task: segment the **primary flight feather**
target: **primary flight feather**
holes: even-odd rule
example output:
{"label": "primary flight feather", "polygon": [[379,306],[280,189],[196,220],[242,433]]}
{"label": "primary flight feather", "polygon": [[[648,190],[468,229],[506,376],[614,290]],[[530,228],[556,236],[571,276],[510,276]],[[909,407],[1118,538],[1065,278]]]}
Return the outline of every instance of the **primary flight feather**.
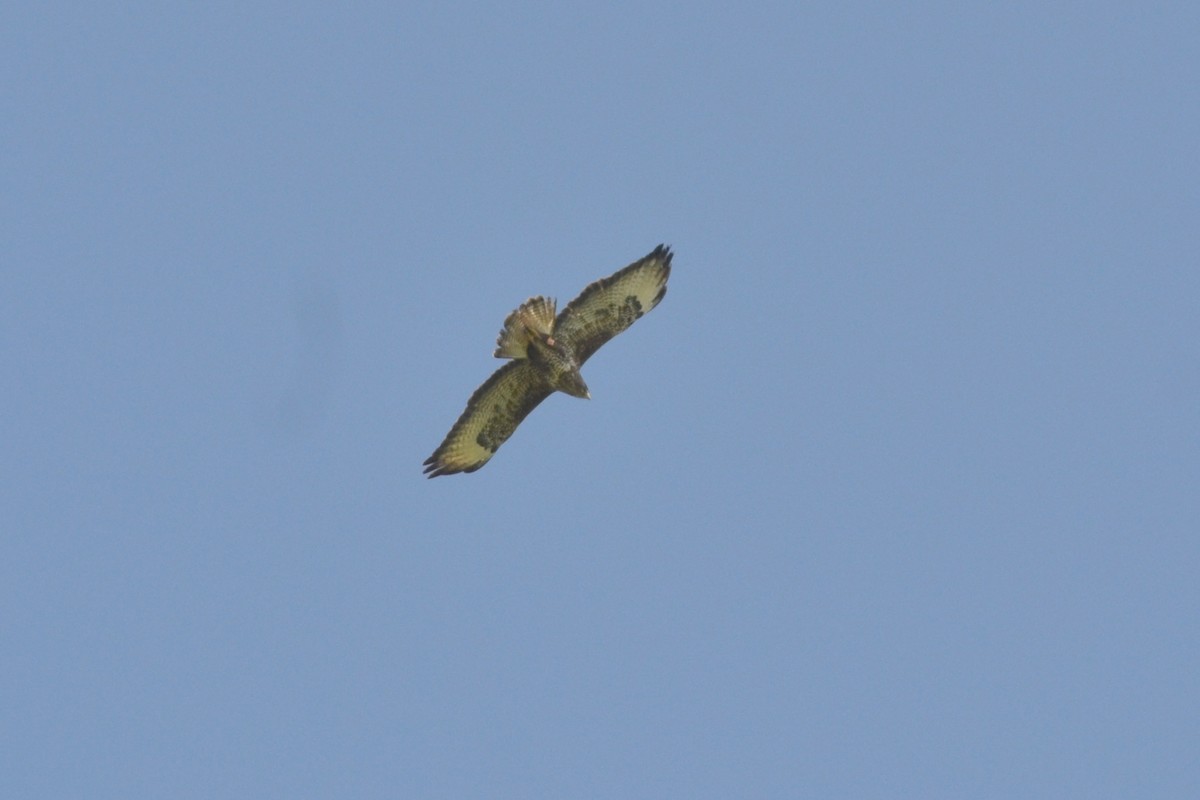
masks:
{"label": "primary flight feather", "polygon": [[531,298],[507,316],[497,341],[495,357],[511,359],[477,389],[445,439],[424,464],[428,477],[475,471],[484,465],[530,412],[555,390],[581,398],[591,397],[578,368],[604,344],[658,304],[665,294],[673,255],[668,247],[660,245],[651,253],[606,278],[594,282],[557,314],[555,301],[540,296]]}

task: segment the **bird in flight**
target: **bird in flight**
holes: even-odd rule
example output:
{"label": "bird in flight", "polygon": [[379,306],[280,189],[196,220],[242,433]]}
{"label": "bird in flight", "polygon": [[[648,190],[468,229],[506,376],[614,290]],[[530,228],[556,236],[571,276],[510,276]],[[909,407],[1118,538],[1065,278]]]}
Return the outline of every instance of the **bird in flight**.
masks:
{"label": "bird in flight", "polygon": [[529,299],[508,315],[501,330],[494,356],[512,360],[494,372],[472,395],[467,406],[440,446],[424,463],[424,471],[429,478],[480,469],[533,409],[556,390],[580,398],[591,398],[579,368],[606,342],[627,328],[661,301],[665,294],[673,255],[668,247],[660,245],[650,253],[608,277],[592,283],[556,316],[556,300],[538,296]]}

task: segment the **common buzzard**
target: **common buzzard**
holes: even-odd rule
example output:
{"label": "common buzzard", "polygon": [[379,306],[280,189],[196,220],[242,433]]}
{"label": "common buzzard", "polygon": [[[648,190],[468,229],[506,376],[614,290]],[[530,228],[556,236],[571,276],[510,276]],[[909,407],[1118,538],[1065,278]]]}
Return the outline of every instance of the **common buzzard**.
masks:
{"label": "common buzzard", "polygon": [[443,442],[423,464],[428,477],[475,471],[482,467],[535,407],[556,390],[585,399],[591,396],[578,370],[596,350],[658,304],[665,296],[673,253],[662,244],[646,256],[604,279],[594,282],[555,316],[556,301],[540,296],[531,298],[507,316],[498,338],[495,357],[513,359],[499,369],[473,393],[465,409]]}

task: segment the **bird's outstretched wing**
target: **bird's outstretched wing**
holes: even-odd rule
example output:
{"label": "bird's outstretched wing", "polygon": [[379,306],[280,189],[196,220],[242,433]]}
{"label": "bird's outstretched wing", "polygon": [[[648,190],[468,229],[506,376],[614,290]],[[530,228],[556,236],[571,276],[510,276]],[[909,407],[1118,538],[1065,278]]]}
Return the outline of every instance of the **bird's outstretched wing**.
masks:
{"label": "bird's outstretched wing", "polygon": [[496,371],[471,396],[464,411],[441,444],[423,464],[428,477],[475,471],[484,465],[501,445],[509,438],[524,418],[553,391],[543,373],[538,371],[527,359],[510,361]]}
{"label": "bird's outstretched wing", "polygon": [[658,304],[666,293],[672,254],[667,246],[659,245],[654,251],[610,276],[592,283],[559,313],[554,326],[554,335],[570,346],[580,365],[607,341],[630,326],[635,321]]}

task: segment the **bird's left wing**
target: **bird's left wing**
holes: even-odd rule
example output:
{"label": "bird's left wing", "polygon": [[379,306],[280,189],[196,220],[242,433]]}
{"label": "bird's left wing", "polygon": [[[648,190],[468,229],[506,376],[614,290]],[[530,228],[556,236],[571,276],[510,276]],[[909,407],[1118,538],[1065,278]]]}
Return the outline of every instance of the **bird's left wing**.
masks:
{"label": "bird's left wing", "polygon": [[523,419],[553,391],[546,379],[527,359],[510,361],[500,368],[473,393],[464,411],[441,444],[423,464],[428,477],[475,471],[488,461],[503,442],[509,438]]}

